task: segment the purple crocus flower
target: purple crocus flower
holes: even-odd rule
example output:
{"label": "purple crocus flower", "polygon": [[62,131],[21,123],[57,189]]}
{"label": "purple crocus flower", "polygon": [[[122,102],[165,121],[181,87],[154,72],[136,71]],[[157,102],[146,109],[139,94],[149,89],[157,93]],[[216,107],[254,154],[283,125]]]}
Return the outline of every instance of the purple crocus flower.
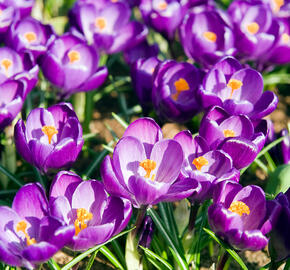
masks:
{"label": "purple crocus flower", "polygon": [[280,261],[286,259],[290,257],[290,245],[289,241],[290,237],[290,229],[289,231],[290,223],[290,187],[285,194],[281,192],[276,197],[273,202],[277,204],[280,209],[278,217],[276,222],[270,235],[270,243],[269,241],[270,250],[274,249],[275,253],[275,258],[272,258],[276,261]]}
{"label": "purple crocus flower", "polygon": [[264,248],[268,242],[266,235],[272,228],[278,213],[278,207],[275,205],[266,203],[264,191],[259,186],[251,185],[244,187],[237,183],[232,181],[222,181],[216,185],[213,195],[213,203],[208,210],[208,218],[209,224],[213,231],[236,249],[241,250],[249,249],[250,250],[259,250]]}
{"label": "purple crocus flower", "polygon": [[50,191],[50,209],[51,215],[56,217],[61,220],[69,227],[73,227],[74,231],[74,235],[68,246],[75,250],[85,250],[98,244],[103,243],[123,230],[129,222],[131,216],[132,210],[131,204],[128,200],[112,196],[108,196],[103,185],[99,181],[93,180],[82,181],[80,177],[73,173],[65,171],[60,171],[56,176],[52,184]]}
{"label": "purple crocus flower", "polygon": [[1,42],[3,38],[3,35],[7,30],[8,29],[12,22],[14,17],[16,16],[16,12],[13,6],[8,5],[4,3],[0,3],[0,11],[1,9],[0,16],[0,28]]}
{"label": "purple crocus flower", "polygon": [[21,55],[12,49],[7,47],[2,47],[0,50],[0,84],[4,82],[9,79],[19,80],[25,82],[26,86],[25,96],[34,88],[38,81],[38,75],[39,69],[38,65],[34,65],[27,54]]}
{"label": "purple crocus flower", "polygon": [[25,96],[25,87],[23,83],[13,80],[8,80],[1,84],[0,85],[0,131],[2,131],[5,127],[9,125],[21,110],[24,102]]}
{"label": "purple crocus flower", "polygon": [[139,59],[132,65],[131,70],[132,83],[136,94],[143,109],[143,113],[148,113],[150,108],[152,107],[152,97],[151,99],[152,94],[153,78],[153,74],[157,65],[161,62],[160,61],[157,57],[151,57],[147,59],[143,58]]}
{"label": "purple crocus flower", "polygon": [[196,95],[197,89],[202,79],[202,73],[193,65],[185,62],[179,63],[173,60],[167,60],[158,65],[154,74],[153,82],[152,99],[155,110],[160,117],[172,121],[181,122],[185,122],[192,118],[196,114],[201,110],[200,105],[197,100]]}
{"label": "purple crocus flower", "polygon": [[34,59],[37,59],[40,55],[44,54],[47,48],[50,43],[55,37],[54,31],[50,25],[44,25],[37,20],[31,17],[26,17],[26,18],[13,22],[7,33],[5,41],[6,45],[14,49],[18,52],[25,52],[29,53],[33,55]]}
{"label": "purple crocus flower", "polygon": [[285,164],[290,164],[290,137],[289,132],[285,129],[284,128],[281,132],[281,135],[285,137],[281,143],[281,148],[282,152],[283,160]]}
{"label": "purple crocus flower", "polygon": [[16,148],[22,157],[28,162],[34,165],[42,172],[46,172],[50,169],[57,169],[70,166],[76,159],[82,148],[84,142],[82,136],[82,128],[78,119],[70,103],[60,103],[50,107],[47,109],[41,108],[37,108],[31,111],[27,118],[25,127],[23,120],[19,120],[15,126],[15,142]]}
{"label": "purple crocus flower", "polygon": [[139,7],[143,18],[145,23],[164,35],[167,39],[173,39],[176,30],[181,23],[184,17],[188,7],[186,1],[174,0],[141,0]]}
{"label": "purple crocus flower", "polygon": [[253,120],[259,119],[271,113],[277,107],[278,99],[274,92],[268,91],[263,92],[263,79],[260,73],[250,68],[243,68],[239,62],[234,57],[226,57],[214,65],[204,78],[202,87],[199,88],[197,93],[204,109],[206,109],[213,105],[217,105],[222,107],[229,113],[233,115],[245,114]]}
{"label": "purple crocus flower", "polygon": [[29,15],[30,15],[32,9],[35,2],[35,0],[3,0],[2,3],[3,1],[5,5],[13,7],[17,12],[20,16],[20,18],[23,18]]}
{"label": "purple crocus flower", "polygon": [[41,65],[44,75],[50,82],[59,87],[60,90],[63,96],[68,96],[76,92],[93,90],[97,88],[106,80],[108,73],[107,67],[98,67],[99,56],[93,47],[88,45],[81,39],[69,33],[67,33],[53,41],[48,50],[41,60]]}
{"label": "purple crocus flower", "polygon": [[231,27],[227,22],[226,13],[221,16],[221,12],[219,12],[214,9],[202,9],[196,8],[187,14],[180,27],[180,36],[182,45],[187,56],[201,63],[206,66],[214,64],[223,57],[227,55],[234,55],[236,51],[234,47],[234,36]]}
{"label": "purple crocus flower", "polygon": [[117,144],[114,150],[113,158],[106,156],[101,166],[101,173],[106,189],[110,194],[123,197],[129,199],[135,207],[148,206],[154,205],[161,201],[173,201],[182,199],[187,197],[193,193],[198,191],[200,187],[196,180],[178,180],[177,178],[180,172],[184,157],[182,149],[179,143],[174,140],[168,139],[162,139],[162,133],[160,128],[152,118],[140,118],[129,125],[124,134]]}
{"label": "purple crocus flower", "polygon": [[226,153],[220,150],[210,151],[207,141],[200,136],[195,136],[194,139],[189,131],[182,131],[175,136],[174,138],[182,147],[185,157],[180,173],[179,178],[185,181],[192,180],[196,180],[201,185],[201,189],[190,197],[193,201],[201,202],[212,197],[213,188],[217,182],[228,179],[239,181],[239,171],[233,167],[233,163],[231,157]]}
{"label": "purple crocus flower", "polygon": [[4,206],[0,206],[0,260],[10,265],[17,266],[22,266],[29,269],[34,269],[35,265],[46,261],[71,240],[74,234],[74,228],[65,226],[61,221],[53,217],[48,216],[48,203],[43,189],[38,182],[26,185],[19,189],[13,201],[12,208]]}
{"label": "purple crocus flower", "polygon": [[74,18],[73,21],[85,36],[89,43],[95,43],[96,48],[104,51],[110,54],[119,52],[133,47],[144,40],[148,32],[147,27],[136,21],[130,21],[131,11],[128,5],[121,2],[111,3],[110,1],[105,5],[101,5],[98,3],[85,3],[81,5],[72,12]]}
{"label": "purple crocus flower", "polygon": [[243,168],[251,164],[263,147],[267,138],[268,124],[266,120],[260,120],[254,123],[245,115],[229,115],[223,108],[214,105],[204,116],[201,123],[199,133],[204,138],[211,149],[221,149],[230,155],[233,161],[234,166],[239,169]]}

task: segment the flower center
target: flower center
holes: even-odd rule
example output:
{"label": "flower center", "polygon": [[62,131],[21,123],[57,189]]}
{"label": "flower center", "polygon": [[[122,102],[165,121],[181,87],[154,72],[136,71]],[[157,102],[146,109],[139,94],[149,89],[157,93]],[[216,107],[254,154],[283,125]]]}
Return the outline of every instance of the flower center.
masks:
{"label": "flower center", "polygon": [[30,237],[26,231],[27,225],[27,224],[24,220],[19,222],[18,222],[16,226],[16,232],[17,232],[21,231],[25,235],[26,241],[27,246],[29,246],[36,243],[36,240],[34,238],[30,238]]}
{"label": "flower center", "polygon": [[167,7],[167,3],[164,1],[160,3],[159,2],[158,9],[163,10],[165,10]]}
{"label": "flower center", "polygon": [[235,132],[233,130],[229,129],[225,129],[224,131],[223,129],[224,137],[228,138],[226,137],[235,137]]}
{"label": "flower center", "polygon": [[282,39],[282,43],[287,44],[288,44],[290,40],[290,36],[286,33],[283,33],[281,39]]}
{"label": "flower center", "polygon": [[208,165],[208,160],[202,156],[199,157],[194,159],[192,163],[193,164],[194,164],[197,169],[198,170],[200,171],[201,170],[203,166]]}
{"label": "flower center", "polygon": [[232,98],[232,96],[235,90],[241,89],[239,88],[243,85],[242,81],[235,79],[230,79],[227,85],[230,89],[231,87],[231,93],[229,98]]}
{"label": "flower center", "polygon": [[[140,166],[146,171],[146,175],[143,177],[147,178],[150,178],[151,171],[155,169],[156,167],[156,162],[152,160],[148,159],[145,160],[139,163],[139,167]],[[154,182],[155,174],[152,174],[151,178],[152,182],[153,180]]]}
{"label": "flower center", "polygon": [[1,66],[4,67],[5,71],[5,75],[8,77],[9,77],[8,70],[12,65],[13,64],[11,60],[5,58],[5,60],[4,58],[1,62]]}
{"label": "flower center", "polygon": [[93,218],[93,214],[89,212],[85,209],[84,208],[80,208],[78,209],[77,210],[77,218],[74,223],[75,229],[75,235],[77,236],[80,232],[82,230],[86,228],[87,228],[87,224],[84,222],[91,220]]}
{"label": "flower center", "polygon": [[234,203],[233,201],[228,209],[230,211],[234,213],[236,213],[241,216],[244,214],[250,215],[248,214],[250,214],[250,210],[248,206],[243,202],[239,201],[234,201]]}
{"label": "flower center", "polygon": [[190,88],[186,80],[182,78],[180,78],[180,79],[174,82],[175,90],[176,88],[176,93],[174,94],[172,94],[172,99],[176,101],[177,101],[178,98],[181,92],[190,90]]}
{"label": "flower center", "polygon": [[111,0],[111,2],[115,3],[119,1],[117,0]]}
{"label": "flower center", "polygon": [[97,19],[96,17],[95,24],[96,28],[98,28],[100,30],[104,30],[106,26],[106,20],[102,17],[98,17]]}
{"label": "flower center", "polygon": [[255,34],[258,32],[260,27],[259,27],[258,23],[254,22],[251,23],[247,25],[247,30],[249,33],[254,35]]}
{"label": "flower center", "polygon": [[31,43],[37,40],[37,35],[33,32],[26,32],[24,35],[24,36],[28,43]]}
{"label": "flower center", "polygon": [[58,134],[58,133],[57,129],[53,126],[44,126],[42,127],[42,131],[48,138],[49,144],[51,144],[52,137],[56,134]]}
{"label": "flower center", "polygon": [[80,60],[80,53],[78,51],[72,50],[71,51],[70,50],[68,54],[69,60],[69,62],[72,63],[76,62]]}
{"label": "flower center", "polygon": [[215,43],[217,39],[217,35],[213,32],[208,31],[203,33],[203,37],[208,41],[214,43]]}
{"label": "flower center", "polygon": [[274,8],[274,12],[279,12],[281,7],[284,5],[284,0],[273,0],[275,7]]}

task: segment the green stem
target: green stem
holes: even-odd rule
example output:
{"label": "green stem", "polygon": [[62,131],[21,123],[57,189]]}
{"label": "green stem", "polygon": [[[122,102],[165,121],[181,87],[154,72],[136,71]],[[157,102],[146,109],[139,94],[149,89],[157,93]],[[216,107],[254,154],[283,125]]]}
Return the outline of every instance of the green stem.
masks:
{"label": "green stem", "polygon": [[140,228],[142,224],[144,217],[146,213],[147,207],[147,205],[142,205],[138,211],[138,212],[135,224],[135,228],[132,232],[132,236],[133,238],[137,236],[136,235]]}
{"label": "green stem", "polygon": [[222,253],[218,261],[217,265],[216,270],[224,270],[224,268],[229,258],[229,253],[227,252],[223,249]]}
{"label": "green stem", "polygon": [[33,166],[33,169],[36,176],[38,182],[42,185],[45,190],[46,188],[46,184],[43,177],[37,168]]}
{"label": "green stem", "polygon": [[85,116],[85,109],[86,97],[85,92],[80,92],[73,95],[73,101],[74,109],[77,115],[80,122],[84,122]]}
{"label": "green stem", "polygon": [[83,128],[85,133],[89,133],[90,131],[89,125],[91,121],[93,112],[94,103],[93,99],[94,95],[94,91],[88,91],[90,92],[86,92],[85,105],[85,118],[83,124]]}
{"label": "green stem", "polygon": [[194,229],[195,225],[196,218],[200,205],[198,202],[194,202],[191,206],[190,213],[190,215],[188,227],[188,231],[190,232]]}

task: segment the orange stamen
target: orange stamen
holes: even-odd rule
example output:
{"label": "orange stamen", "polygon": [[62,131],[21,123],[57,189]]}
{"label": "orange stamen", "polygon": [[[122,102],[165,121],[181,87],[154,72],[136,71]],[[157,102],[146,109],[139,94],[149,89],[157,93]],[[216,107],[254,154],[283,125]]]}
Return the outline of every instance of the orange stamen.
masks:
{"label": "orange stamen", "polygon": [[254,35],[255,34],[258,32],[260,27],[259,27],[258,23],[254,22],[251,23],[247,25],[247,30],[249,33]]}
{"label": "orange stamen", "polygon": [[180,78],[180,79],[174,82],[175,90],[176,88],[176,93],[171,95],[173,100],[177,101],[179,96],[181,92],[190,90],[190,88],[186,80],[182,78]]}
{"label": "orange stamen", "polygon": [[25,39],[29,42],[27,43],[31,43],[37,40],[37,35],[33,32],[28,32],[24,34]]}
{"label": "orange stamen", "polygon": [[100,18],[96,18],[95,23],[96,28],[100,29],[98,30],[103,30],[106,26],[106,20],[102,17],[98,17]]}
{"label": "orange stamen", "polygon": [[71,63],[72,63],[76,62],[80,60],[80,53],[78,51],[72,50],[68,53],[69,61]]}
{"label": "orange stamen", "polygon": [[274,8],[274,12],[279,12],[281,7],[284,5],[284,0],[273,0],[275,7]]}
{"label": "orange stamen", "polygon": [[163,10],[165,10],[167,7],[167,3],[164,1],[162,2],[158,5],[158,9]]}
{"label": "orange stamen", "polygon": [[230,79],[227,85],[230,89],[231,87],[231,93],[229,98],[232,98],[232,96],[235,90],[241,89],[239,88],[243,85],[242,81],[235,79]]}
{"label": "orange stamen", "polygon": [[58,133],[57,129],[53,126],[44,126],[42,127],[42,131],[48,138],[49,144],[51,144],[52,138],[55,134],[59,134]]}
{"label": "orange stamen", "polygon": [[290,40],[290,36],[286,33],[283,33],[281,37],[282,41],[282,43],[287,44],[288,44]]}
{"label": "orange stamen", "polygon": [[80,232],[82,230],[86,228],[87,228],[87,224],[84,222],[91,220],[93,218],[93,214],[89,212],[85,209],[84,208],[80,208],[78,209],[77,210],[77,218],[74,223],[75,229],[75,235],[77,236]]}
{"label": "orange stamen", "polygon": [[30,238],[30,237],[26,231],[27,225],[27,224],[24,220],[19,222],[18,222],[16,226],[16,232],[17,232],[21,231],[25,235],[26,241],[27,246],[29,246],[36,243],[36,240],[34,238]]}
{"label": "orange stamen", "polygon": [[234,213],[236,213],[241,216],[244,214],[250,215],[248,214],[250,214],[250,210],[248,206],[243,202],[239,201],[234,201],[234,203],[233,201],[228,209],[230,211]]}
{"label": "orange stamen", "polygon": [[5,58],[5,60],[4,58],[1,62],[1,66],[3,66],[5,70],[5,74],[8,78],[9,76],[8,69],[9,71],[9,69],[12,65],[13,64],[11,60]]}
{"label": "orange stamen", "polygon": [[205,32],[204,31],[203,36],[206,40],[210,42],[215,43],[217,39],[217,35],[213,32],[207,31],[209,32]]}
{"label": "orange stamen", "polygon": [[[151,171],[155,169],[156,167],[156,162],[152,160],[148,159],[145,160],[139,163],[139,167],[140,166],[146,171],[146,175],[143,177],[147,178],[150,178]],[[154,180],[155,176],[155,174],[153,174],[151,178],[152,182]]]}
{"label": "orange stamen", "polygon": [[197,169],[198,170],[200,171],[201,170],[203,166],[208,165],[208,160],[202,156],[199,157],[194,159],[192,163],[193,164],[194,164]]}
{"label": "orange stamen", "polygon": [[235,137],[235,132],[234,131],[229,129],[225,129],[224,131],[223,129],[224,137],[228,138],[226,137]]}

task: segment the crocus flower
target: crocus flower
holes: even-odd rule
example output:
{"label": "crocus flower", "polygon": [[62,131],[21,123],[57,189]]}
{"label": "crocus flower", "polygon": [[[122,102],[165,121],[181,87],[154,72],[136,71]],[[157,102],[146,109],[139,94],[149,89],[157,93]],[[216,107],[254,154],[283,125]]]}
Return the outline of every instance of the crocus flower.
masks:
{"label": "crocus flower", "polygon": [[80,5],[79,8],[74,8],[74,17],[73,22],[75,22],[78,28],[85,36],[89,43],[95,43],[96,48],[110,54],[119,52],[133,47],[144,40],[148,32],[148,30],[140,23],[136,21],[130,21],[131,11],[128,5],[121,2],[112,3],[110,2],[103,6],[98,3],[89,3]]}
{"label": "crocus flower", "polygon": [[290,235],[290,229],[289,231],[290,223],[290,188],[284,193],[279,193],[273,202],[277,204],[280,209],[278,217],[276,222],[270,235],[270,243],[269,241],[270,250],[274,249],[275,253],[274,261],[280,261],[286,259],[290,257],[290,241],[289,243]]}
{"label": "crocus flower", "polygon": [[13,20],[13,19],[16,15],[16,13],[15,9],[11,6],[1,2],[0,5],[1,14],[0,19],[0,28],[1,40],[3,39],[3,35],[7,30],[11,24]]}
{"label": "crocus flower", "polygon": [[25,96],[25,87],[23,83],[13,80],[8,80],[1,84],[0,85],[0,131],[2,131],[5,127],[9,125],[21,110],[24,102]]}
{"label": "crocus flower", "polygon": [[21,55],[12,49],[7,47],[2,47],[0,50],[0,84],[9,79],[24,81],[26,86],[25,92],[25,96],[34,88],[38,81],[38,75],[39,69],[38,65],[34,65],[28,56],[29,55]]}
{"label": "crocus flower", "polygon": [[22,266],[29,269],[34,269],[35,265],[46,261],[51,257],[66,244],[70,241],[74,234],[74,228],[67,227],[58,219],[48,216],[48,203],[43,188],[37,183],[33,183],[26,185],[19,189],[13,201],[12,208],[4,206],[0,206],[0,260],[10,265],[17,266]]}
{"label": "crocus flower", "polygon": [[152,99],[154,107],[159,117],[172,121],[181,122],[186,122],[199,112],[201,108],[197,100],[196,93],[202,78],[202,73],[195,66],[185,62],[181,63],[171,60],[167,60],[158,65],[154,73],[152,95]]}
{"label": "crocus flower", "polygon": [[50,169],[57,169],[69,166],[76,160],[78,155],[82,148],[84,142],[82,136],[82,129],[79,121],[70,103],[60,103],[50,107],[47,109],[41,108],[37,108],[31,111],[27,118],[25,127],[23,120],[19,120],[15,126],[15,142],[16,148],[22,157],[28,162],[34,165],[42,172],[46,172]]}
{"label": "crocus flower", "polygon": [[143,18],[146,24],[150,26],[162,34],[169,39],[173,39],[176,30],[181,23],[185,15],[187,8],[186,1],[174,0],[141,0],[139,7]]}
{"label": "crocus flower", "polygon": [[266,141],[268,129],[266,120],[260,120],[254,123],[245,115],[229,115],[223,108],[214,105],[204,116],[201,123],[199,133],[204,138],[211,149],[221,149],[230,155],[236,168],[241,169],[251,164],[263,147]]}
{"label": "crocus flower", "polygon": [[214,65],[204,78],[202,87],[199,88],[197,93],[204,108],[208,108],[213,105],[217,105],[222,107],[230,114],[235,115],[244,114],[248,116],[253,120],[259,119],[271,113],[277,107],[278,100],[277,96],[271,91],[267,91],[263,92],[263,79],[260,73],[250,68],[243,68],[239,62],[234,57],[226,57]]}
{"label": "crocus flower", "polygon": [[103,185],[99,181],[93,180],[82,181],[80,177],[73,173],[65,171],[60,171],[56,176],[52,184],[50,191],[50,209],[51,215],[56,217],[64,222],[68,227],[74,227],[74,235],[68,246],[75,250],[84,250],[109,240],[112,236],[117,234],[125,228],[131,217],[132,209],[130,202],[128,200],[107,195]]}
{"label": "crocus flower", "polygon": [[142,206],[150,206],[162,201],[173,201],[182,199],[187,197],[194,192],[198,191],[200,187],[197,181],[191,179],[186,181],[177,179],[182,165],[184,157],[182,149],[179,143],[174,140],[168,139],[162,139],[162,133],[160,128],[153,119],[147,118],[140,118],[129,125],[124,134],[117,144],[114,150],[113,158],[106,156],[101,166],[101,173],[106,190],[111,194],[129,199],[137,209]]}
{"label": "crocus flower", "polygon": [[45,53],[49,44],[55,37],[54,31],[50,25],[44,25],[37,20],[31,17],[26,17],[26,18],[13,22],[11,26],[7,32],[7,35],[5,41],[6,45],[14,49],[18,52],[25,52],[29,53],[33,55],[34,59],[36,59],[41,55]]}
{"label": "crocus flower", "polygon": [[290,164],[290,137],[289,132],[285,129],[284,128],[281,132],[281,135],[285,137],[281,143],[282,153],[284,163],[287,164],[287,163]]}
{"label": "crocus flower", "polygon": [[228,179],[232,179],[239,182],[239,171],[233,167],[233,163],[231,157],[226,153],[220,150],[210,151],[207,140],[200,136],[193,137],[190,131],[182,131],[175,136],[174,138],[182,147],[185,157],[180,173],[179,178],[185,180],[185,181],[191,179],[195,180],[201,185],[201,189],[189,198],[195,201],[201,202],[212,197],[212,194],[215,184],[220,181]]}
{"label": "crocus flower", "polygon": [[108,72],[106,67],[98,67],[99,56],[93,47],[88,45],[81,39],[69,33],[67,33],[54,40],[41,60],[41,65],[44,75],[50,82],[59,87],[62,95],[66,97],[76,92],[93,90],[97,88],[106,80]]}
{"label": "crocus flower", "polygon": [[234,249],[243,250],[247,249],[252,250],[259,250],[264,248],[268,244],[268,239],[265,235],[271,230],[278,213],[278,207],[266,203],[264,191],[259,186],[251,185],[244,187],[237,183],[232,181],[222,181],[216,185],[213,195],[213,203],[208,210],[208,217],[209,225],[216,234],[230,244]]}
{"label": "crocus flower", "polygon": [[234,36],[230,26],[225,19],[226,15],[221,16],[220,12],[213,9],[206,9],[202,10],[198,9],[194,9],[186,15],[180,27],[180,36],[182,45],[187,56],[201,63],[206,66],[212,65],[214,64],[223,57],[227,55],[234,55],[236,51],[234,47]]}
{"label": "crocus flower", "polygon": [[29,15],[30,15],[32,9],[35,2],[35,0],[3,0],[4,4],[6,5],[14,8],[20,16],[20,18],[23,18]]}

